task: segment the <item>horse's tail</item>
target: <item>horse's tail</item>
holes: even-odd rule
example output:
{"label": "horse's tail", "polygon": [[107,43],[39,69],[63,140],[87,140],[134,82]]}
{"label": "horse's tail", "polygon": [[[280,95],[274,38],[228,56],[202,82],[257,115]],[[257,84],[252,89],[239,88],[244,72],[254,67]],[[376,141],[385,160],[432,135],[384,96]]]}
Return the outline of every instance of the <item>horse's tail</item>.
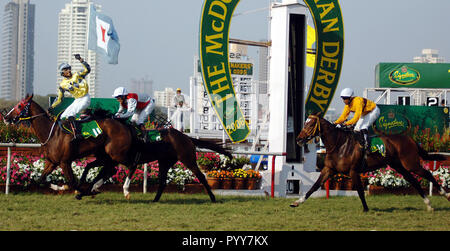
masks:
{"label": "horse's tail", "polygon": [[429,153],[424,149],[416,142],[416,143],[418,149],[418,153],[420,157],[424,160],[435,160],[440,161],[447,160],[447,158],[445,155],[439,154],[431,154]]}
{"label": "horse's tail", "polygon": [[223,147],[222,144],[204,140],[197,139],[190,137],[191,140],[195,146],[202,148],[204,148],[215,151],[216,152],[224,155],[230,158],[231,159],[233,158],[229,149]]}

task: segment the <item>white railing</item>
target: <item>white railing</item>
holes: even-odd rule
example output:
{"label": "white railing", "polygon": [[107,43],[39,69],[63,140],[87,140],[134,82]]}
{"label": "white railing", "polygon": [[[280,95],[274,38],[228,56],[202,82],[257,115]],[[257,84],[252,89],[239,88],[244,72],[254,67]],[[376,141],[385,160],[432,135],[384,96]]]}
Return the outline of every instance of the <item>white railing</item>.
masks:
{"label": "white railing", "polygon": [[39,148],[43,145],[39,144],[35,144],[17,143],[0,143],[0,147],[7,147],[7,174],[5,188],[5,194],[9,194],[10,179],[11,159],[11,148],[15,147],[32,148]]}
{"label": "white railing", "polygon": [[[7,147],[7,174],[5,188],[5,194],[9,194],[11,166],[11,148],[17,147],[26,148],[40,148],[42,144],[37,144],[15,143],[0,143],[0,147]],[[231,153],[234,154],[257,155],[267,155],[272,156],[273,159],[272,164],[271,193],[272,197],[274,197],[274,187],[275,173],[275,169],[274,165],[276,156],[285,156],[287,153],[277,152],[268,152],[246,151],[235,151]],[[143,189],[143,193],[147,193],[147,164],[144,164],[144,172]],[[211,152],[211,150],[197,149],[198,152]]]}

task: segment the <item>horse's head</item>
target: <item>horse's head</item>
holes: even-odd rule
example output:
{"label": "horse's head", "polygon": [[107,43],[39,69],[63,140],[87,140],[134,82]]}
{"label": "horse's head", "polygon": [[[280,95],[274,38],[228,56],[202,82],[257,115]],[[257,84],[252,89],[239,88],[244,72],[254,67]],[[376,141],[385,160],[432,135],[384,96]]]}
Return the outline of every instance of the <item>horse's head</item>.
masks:
{"label": "horse's head", "polygon": [[6,114],[3,119],[6,125],[13,123],[16,124],[20,121],[20,119],[25,117],[29,117],[31,101],[32,101],[33,95],[28,95],[23,99]]}
{"label": "horse's head", "polygon": [[299,134],[296,139],[296,141],[299,146],[303,146],[304,144],[312,139],[317,136],[319,136],[320,128],[320,118],[319,116],[321,112],[319,112],[313,115],[309,115],[307,119],[304,124],[303,128]]}

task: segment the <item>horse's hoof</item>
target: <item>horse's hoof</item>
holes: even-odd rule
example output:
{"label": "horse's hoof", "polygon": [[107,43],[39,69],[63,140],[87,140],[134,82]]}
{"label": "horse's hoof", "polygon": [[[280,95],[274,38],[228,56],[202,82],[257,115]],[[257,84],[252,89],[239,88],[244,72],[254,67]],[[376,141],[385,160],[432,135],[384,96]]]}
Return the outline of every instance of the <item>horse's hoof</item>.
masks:
{"label": "horse's hoof", "polygon": [[290,204],[290,207],[298,207],[299,205],[299,203],[297,202],[292,202],[294,203]]}
{"label": "horse's hoof", "polygon": [[82,199],[82,195],[80,194],[76,194],[75,198],[78,200],[81,200]]}
{"label": "horse's hoof", "polygon": [[126,200],[130,200],[131,197],[130,194],[126,194],[128,195],[125,195]]}

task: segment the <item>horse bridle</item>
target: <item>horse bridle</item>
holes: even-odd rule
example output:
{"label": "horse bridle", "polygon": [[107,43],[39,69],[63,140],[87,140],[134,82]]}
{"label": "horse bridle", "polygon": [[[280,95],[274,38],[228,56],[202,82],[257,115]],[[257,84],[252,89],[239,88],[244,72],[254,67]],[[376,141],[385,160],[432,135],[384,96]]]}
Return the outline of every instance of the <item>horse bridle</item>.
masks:
{"label": "horse bridle", "polygon": [[[37,114],[39,115],[29,116],[29,110],[31,105],[31,101],[28,101],[25,105],[23,101],[22,101],[14,107],[7,115],[8,115],[14,110],[19,115],[12,119],[12,121],[15,125],[16,124],[22,121],[29,120],[31,120],[37,117],[39,117],[45,115],[45,113]],[[20,110],[19,106],[23,106],[24,107]]]}
{"label": "horse bridle", "polygon": [[304,142],[308,142],[309,141],[315,137],[317,136],[316,133],[317,132],[321,133],[320,122],[320,118],[318,116],[314,115],[309,115],[308,118],[312,118],[317,120],[316,121],[314,128],[313,126],[313,129],[309,130],[307,133],[308,136],[304,140]]}
{"label": "horse bridle", "polygon": [[[41,113],[36,115],[30,116],[29,115],[29,111],[31,104],[31,100],[29,100],[25,105],[23,101],[22,101],[13,108],[7,115],[9,115],[14,109],[18,115],[11,121],[15,124],[22,121],[31,120],[44,115],[47,113]],[[55,120],[50,131],[49,135],[47,139],[44,143],[41,143],[42,146],[45,146],[49,141],[52,135],[56,122],[56,120]],[[23,106],[23,110],[19,110],[19,106]]]}

